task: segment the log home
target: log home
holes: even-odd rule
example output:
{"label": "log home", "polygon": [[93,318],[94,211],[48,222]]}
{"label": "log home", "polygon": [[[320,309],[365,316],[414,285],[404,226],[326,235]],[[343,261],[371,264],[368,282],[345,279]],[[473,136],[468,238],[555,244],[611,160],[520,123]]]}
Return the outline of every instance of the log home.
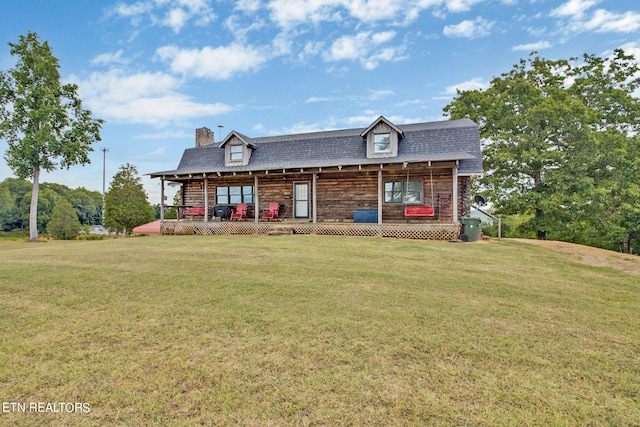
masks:
{"label": "log home", "polygon": [[356,223],[391,224],[457,224],[458,218],[470,214],[470,177],[483,173],[478,126],[469,119],[397,125],[381,116],[366,128],[350,129],[269,137],[251,138],[233,130],[220,142],[214,143],[213,132],[206,128],[196,129],[196,147],[185,150],[177,169],[151,173],[151,177],[160,178],[163,201],[165,182],[181,183],[181,208],[196,208],[198,223],[219,222],[225,207],[234,208],[240,204],[247,206],[246,222],[260,223],[263,211],[276,201],[280,207],[280,221],[284,217],[290,222],[319,224]]}

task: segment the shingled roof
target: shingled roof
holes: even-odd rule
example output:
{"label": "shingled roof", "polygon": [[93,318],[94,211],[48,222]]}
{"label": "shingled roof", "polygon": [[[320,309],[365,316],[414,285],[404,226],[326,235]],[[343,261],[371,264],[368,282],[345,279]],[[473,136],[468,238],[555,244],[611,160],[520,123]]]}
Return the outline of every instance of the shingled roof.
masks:
{"label": "shingled roof", "polygon": [[398,145],[398,156],[388,158],[367,158],[366,143],[361,135],[367,128],[359,128],[289,135],[254,138],[244,137],[254,148],[248,165],[225,166],[225,149],[216,144],[186,149],[176,170],[151,173],[152,177],[223,172],[249,172],[295,168],[306,168],[429,161],[459,161],[459,175],[483,173],[478,126],[469,119],[446,121],[398,125],[404,134]]}

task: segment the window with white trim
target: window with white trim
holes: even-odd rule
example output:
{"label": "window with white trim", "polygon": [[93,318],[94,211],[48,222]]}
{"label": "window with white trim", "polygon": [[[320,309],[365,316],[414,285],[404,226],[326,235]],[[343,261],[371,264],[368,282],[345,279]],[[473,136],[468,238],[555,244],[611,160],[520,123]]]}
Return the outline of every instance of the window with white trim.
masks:
{"label": "window with white trim", "polygon": [[397,181],[388,181],[384,183],[384,189],[385,193],[384,198],[385,203],[398,203],[413,204],[422,203],[422,180],[399,180]]}
{"label": "window with white trim", "polygon": [[243,203],[252,204],[254,201],[254,193],[253,186],[218,186],[216,189],[216,204],[225,205]]}
{"label": "window with white trim", "polygon": [[229,148],[229,161],[234,162],[242,162],[243,160],[243,146],[240,144],[231,144]]}

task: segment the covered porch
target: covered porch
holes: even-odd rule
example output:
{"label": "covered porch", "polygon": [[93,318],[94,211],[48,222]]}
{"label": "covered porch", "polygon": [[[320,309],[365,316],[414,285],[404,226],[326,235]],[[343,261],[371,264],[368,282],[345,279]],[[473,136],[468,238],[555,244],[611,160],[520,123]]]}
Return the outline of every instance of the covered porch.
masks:
{"label": "covered porch", "polygon": [[458,162],[428,162],[364,165],[253,171],[238,173],[161,174],[151,176],[161,179],[161,221],[165,221],[165,182],[181,186],[181,195],[178,219],[182,222],[207,223],[220,221],[216,214],[218,207],[236,208],[240,204],[247,207],[247,215],[241,219],[247,222],[260,223],[267,208],[275,202],[280,206],[279,220],[294,220],[304,223],[344,223],[411,224],[420,225],[438,223],[456,224],[460,214],[464,215],[468,209],[469,177],[457,175]]}

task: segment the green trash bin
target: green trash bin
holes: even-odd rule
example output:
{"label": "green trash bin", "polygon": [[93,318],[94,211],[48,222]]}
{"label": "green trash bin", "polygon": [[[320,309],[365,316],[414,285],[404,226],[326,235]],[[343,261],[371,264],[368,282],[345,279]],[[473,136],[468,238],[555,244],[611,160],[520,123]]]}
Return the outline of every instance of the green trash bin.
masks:
{"label": "green trash bin", "polygon": [[461,217],[460,221],[462,225],[462,233],[460,237],[462,241],[468,241],[472,242],[478,240],[480,236],[480,227],[481,221],[479,218],[465,217]]}

